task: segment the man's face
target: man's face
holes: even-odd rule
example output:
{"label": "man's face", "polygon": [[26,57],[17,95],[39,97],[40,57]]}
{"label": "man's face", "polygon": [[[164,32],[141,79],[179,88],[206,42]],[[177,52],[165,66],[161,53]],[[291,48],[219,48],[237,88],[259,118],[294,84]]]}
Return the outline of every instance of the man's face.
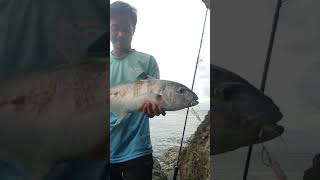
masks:
{"label": "man's face", "polygon": [[114,47],[114,48],[121,49],[126,49],[131,48],[131,43],[134,32],[134,28],[131,21],[129,17],[125,16],[114,16],[110,18],[110,39]]}

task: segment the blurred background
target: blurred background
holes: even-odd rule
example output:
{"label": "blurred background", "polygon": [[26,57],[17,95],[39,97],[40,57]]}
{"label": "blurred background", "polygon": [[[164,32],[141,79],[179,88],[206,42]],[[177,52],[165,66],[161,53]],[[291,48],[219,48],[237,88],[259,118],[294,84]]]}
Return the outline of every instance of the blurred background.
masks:
{"label": "blurred background", "polygon": [[[265,93],[271,97],[283,113],[284,117],[279,123],[285,127],[285,131],[282,136],[283,142],[279,137],[265,144],[274,159],[278,161],[290,180],[302,180],[304,171],[311,166],[313,156],[320,151],[320,145],[319,141],[320,135],[320,79],[320,22],[318,18],[320,14],[318,10],[320,2],[313,0],[288,0],[283,3],[280,13],[280,17],[273,50],[267,84]],[[277,1],[262,0],[258,1],[248,0],[216,0],[214,4],[214,50],[211,62],[237,73],[259,88],[263,71],[269,38],[271,31],[273,17]],[[248,148],[242,148],[235,151],[220,155],[214,157],[214,178],[220,180],[235,180],[242,179]],[[272,169],[263,165],[261,159],[261,145],[255,145],[253,149],[249,171],[248,180],[265,180],[276,179]]]}

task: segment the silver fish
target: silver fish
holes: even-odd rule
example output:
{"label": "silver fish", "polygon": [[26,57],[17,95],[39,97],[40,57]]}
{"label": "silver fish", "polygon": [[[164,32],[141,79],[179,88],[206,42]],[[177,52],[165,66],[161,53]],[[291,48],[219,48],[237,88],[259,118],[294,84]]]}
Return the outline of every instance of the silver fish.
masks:
{"label": "silver fish", "polygon": [[143,106],[145,101],[150,101],[160,106],[166,111],[173,111],[180,110],[185,108],[194,106],[198,104],[198,98],[195,93],[185,86],[179,83],[171,81],[166,80],[152,79],[146,80],[139,80],[132,82],[125,83],[111,87],[110,92],[110,111],[117,114],[117,121],[115,125],[119,124],[126,115],[127,113],[134,112],[142,111]]}

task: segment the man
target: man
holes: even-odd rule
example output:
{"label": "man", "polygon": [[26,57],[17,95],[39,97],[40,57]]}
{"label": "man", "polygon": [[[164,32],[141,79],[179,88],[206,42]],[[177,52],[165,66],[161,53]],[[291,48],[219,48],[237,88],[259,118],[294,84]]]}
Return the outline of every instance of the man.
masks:
{"label": "man", "polygon": [[[110,179],[115,180],[151,180],[152,178],[153,159],[152,154],[152,147],[150,138],[149,121],[149,117],[159,116],[161,114],[165,115],[165,112],[158,106],[146,101],[142,112],[130,113],[125,118],[120,124],[115,125],[117,118],[116,114],[111,112],[110,115],[110,156],[111,166]],[[151,76],[154,78],[159,78],[159,71],[157,63],[153,56],[137,51],[131,48],[131,43],[137,21],[137,16],[135,8],[124,2],[118,1],[110,4],[110,37],[113,47],[110,56],[110,87],[121,83],[138,79],[143,79]]]}

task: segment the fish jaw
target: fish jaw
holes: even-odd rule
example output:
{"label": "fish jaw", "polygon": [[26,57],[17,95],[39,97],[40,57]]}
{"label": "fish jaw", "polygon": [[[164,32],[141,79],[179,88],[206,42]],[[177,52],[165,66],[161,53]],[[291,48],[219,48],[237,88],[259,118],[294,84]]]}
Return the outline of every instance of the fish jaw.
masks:
{"label": "fish jaw", "polygon": [[190,104],[190,108],[191,107],[198,105],[199,103],[196,99],[194,102],[193,100]]}
{"label": "fish jaw", "polygon": [[191,91],[193,90],[188,89],[188,91],[185,96],[186,96],[186,102],[188,102],[185,108],[187,108],[195,106],[199,104],[199,100],[198,102],[199,99],[195,92]]}

